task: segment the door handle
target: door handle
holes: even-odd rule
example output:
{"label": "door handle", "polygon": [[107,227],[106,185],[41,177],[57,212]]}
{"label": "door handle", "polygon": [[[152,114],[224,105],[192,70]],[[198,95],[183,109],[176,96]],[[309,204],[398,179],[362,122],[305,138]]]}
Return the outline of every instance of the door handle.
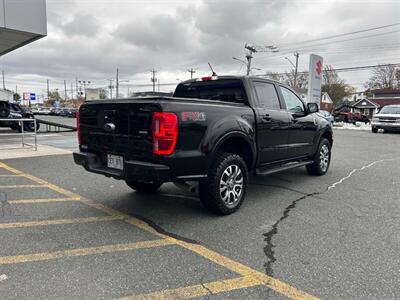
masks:
{"label": "door handle", "polygon": [[262,118],[263,118],[263,120],[267,121],[271,121],[272,119],[272,118],[269,114],[265,114]]}

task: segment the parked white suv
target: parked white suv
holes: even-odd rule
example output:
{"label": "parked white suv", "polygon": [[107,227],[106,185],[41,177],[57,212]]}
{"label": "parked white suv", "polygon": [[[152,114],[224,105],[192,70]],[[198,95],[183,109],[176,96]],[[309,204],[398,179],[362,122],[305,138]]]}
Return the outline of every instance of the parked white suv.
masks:
{"label": "parked white suv", "polygon": [[400,105],[387,105],[382,108],[372,119],[371,124],[372,132],[377,133],[379,129],[382,129],[386,131],[400,131]]}

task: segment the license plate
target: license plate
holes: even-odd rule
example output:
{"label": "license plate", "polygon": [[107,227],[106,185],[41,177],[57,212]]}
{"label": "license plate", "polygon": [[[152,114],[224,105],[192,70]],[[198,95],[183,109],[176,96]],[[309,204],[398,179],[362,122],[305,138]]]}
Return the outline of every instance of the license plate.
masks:
{"label": "license plate", "polygon": [[123,157],[121,156],[114,155],[108,154],[107,157],[107,166],[110,168],[116,169],[123,170]]}

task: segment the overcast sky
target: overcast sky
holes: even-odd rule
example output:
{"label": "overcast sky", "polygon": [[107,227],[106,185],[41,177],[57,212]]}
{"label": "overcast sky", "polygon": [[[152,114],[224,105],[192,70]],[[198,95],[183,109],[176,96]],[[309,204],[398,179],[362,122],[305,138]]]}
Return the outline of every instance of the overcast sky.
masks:
{"label": "overcast sky", "polygon": [[[245,42],[257,45],[276,45],[281,50],[277,53],[255,53],[254,66],[263,70],[253,72],[260,74],[269,71],[282,72],[292,67],[285,57],[294,61],[293,53],[296,49],[300,53],[299,70],[307,70],[309,53],[322,54],[325,63],[337,68],[371,65],[382,63],[400,63],[400,25],[365,33],[311,43],[300,43],[307,40],[386,25],[400,22],[400,1],[360,1],[318,0],[314,1],[220,0],[211,1],[205,0],[176,0],[172,1],[134,0],[47,0],[48,36],[38,41],[10,53],[0,58],[0,68],[5,69],[8,88],[14,90],[17,83],[19,92],[32,91],[44,93],[46,86],[46,79],[50,79],[50,89],[62,88],[64,78],[69,85],[76,79],[92,81],[92,86],[106,87],[109,79],[115,77],[116,67],[120,69],[121,83],[121,91],[126,94],[128,86],[131,91],[152,89],[149,87],[139,87],[134,84],[150,84],[150,69],[155,68],[162,84],[177,82],[189,78],[188,68],[195,68],[198,76],[209,75],[207,62],[211,62],[217,74],[242,74],[246,71],[243,65],[231,57],[245,58]],[[339,73],[350,84],[360,89],[370,74],[365,71]],[[173,90],[174,86],[161,86],[161,90]]]}

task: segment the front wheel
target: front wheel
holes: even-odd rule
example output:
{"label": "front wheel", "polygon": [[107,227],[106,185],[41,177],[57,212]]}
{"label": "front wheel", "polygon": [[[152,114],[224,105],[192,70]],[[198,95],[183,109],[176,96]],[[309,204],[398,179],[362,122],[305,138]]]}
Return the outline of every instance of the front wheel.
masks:
{"label": "front wheel", "polygon": [[329,168],[331,157],[331,145],[328,139],[324,138],[322,138],[319,144],[317,151],[314,156],[313,158],[314,162],[311,164],[306,166],[307,171],[310,175],[319,176],[326,174]]}
{"label": "front wheel", "polygon": [[242,157],[236,154],[228,153],[219,153],[209,171],[207,179],[199,183],[199,190],[200,200],[207,209],[215,213],[222,215],[227,215],[232,213],[239,209],[244,200],[248,184],[248,171],[247,166]]}
{"label": "front wheel", "polygon": [[140,193],[150,193],[154,192],[159,189],[159,187],[163,184],[160,182],[144,182],[132,181],[128,181],[126,182],[129,187],[135,190]]}
{"label": "front wheel", "polygon": [[378,128],[374,127],[372,127],[371,130],[373,133],[377,133],[378,132]]}

